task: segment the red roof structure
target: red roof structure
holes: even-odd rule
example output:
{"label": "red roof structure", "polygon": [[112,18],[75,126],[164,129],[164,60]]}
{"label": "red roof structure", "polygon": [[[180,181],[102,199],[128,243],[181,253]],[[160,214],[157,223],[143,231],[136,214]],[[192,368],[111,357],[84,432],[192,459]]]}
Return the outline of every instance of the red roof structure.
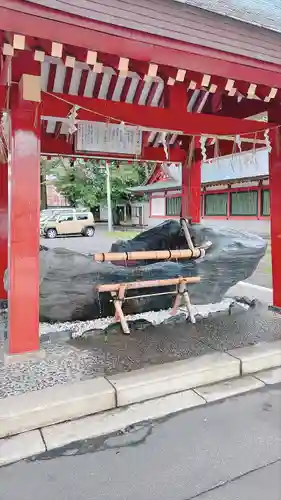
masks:
{"label": "red roof structure", "polygon": [[[137,157],[153,161],[183,162],[183,215],[190,217],[197,223],[200,219],[200,166],[202,158],[215,156],[219,146],[220,154],[228,154],[240,147],[249,148],[267,145],[272,149],[270,162],[274,304],[281,307],[281,218],[281,167],[279,126],[281,122],[281,35],[272,29],[261,28],[176,0],[105,0],[101,3],[97,0],[74,1],[52,0],[0,0],[0,42],[1,54],[0,87],[0,109],[5,119],[2,129],[2,162],[0,169],[0,276],[7,266],[9,247],[9,353],[38,350],[39,270],[39,209],[40,155],[91,156],[105,156],[105,151],[78,151],[75,137],[77,127],[91,123],[132,127],[141,133],[141,149]],[[245,119],[266,111],[269,118],[269,123]],[[117,151],[106,151],[106,157],[120,157]],[[8,220],[8,177],[10,215]],[[1,297],[6,296],[0,285]],[[22,334],[23,321],[26,334]]]}

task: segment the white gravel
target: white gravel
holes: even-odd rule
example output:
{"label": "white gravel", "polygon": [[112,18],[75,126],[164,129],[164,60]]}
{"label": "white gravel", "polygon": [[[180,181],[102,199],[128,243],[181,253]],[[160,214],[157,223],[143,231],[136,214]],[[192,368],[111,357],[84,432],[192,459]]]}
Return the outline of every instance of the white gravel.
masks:
{"label": "white gravel", "polygon": [[[52,325],[45,323],[40,323],[40,334],[64,331],[72,331],[72,337],[77,337],[83,335],[84,332],[88,330],[104,330],[111,324],[115,322],[114,317],[107,317],[105,318],[100,318],[89,321],[82,321],[59,323]],[[213,313],[227,311],[229,308],[235,301],[230,298],[226,298],[219,303],[202,305],[192,305],[192,311],[195,317],[198,316],[205,318]],[[143,319],[148,321],[154,325],[158,325],[168,320],[171,316],[172,309],[167,310],[153,311],[132,315],[127,315],[126,320],[136,320]],[[183,309],[179,309],[177,315],[183,314]],[[248,309],[250,306],[239,304],[243,308]]]}

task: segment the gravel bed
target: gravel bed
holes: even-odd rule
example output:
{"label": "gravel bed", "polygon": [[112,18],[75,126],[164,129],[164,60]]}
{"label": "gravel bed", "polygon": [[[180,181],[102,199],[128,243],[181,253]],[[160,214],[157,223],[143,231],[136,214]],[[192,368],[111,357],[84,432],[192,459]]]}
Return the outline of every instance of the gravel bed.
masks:
{"label": "gravel bed", "polygon": [[[113,317],[106,317],[104,318],[99,318],[89,321],[81,321],[58,323],[53,324],[43,323],[40,324],[40,335],[44,334],[69,331],[72,338],[82,336],[84,332],[91,330],[99,330],[97,331],[105,330],[112,324],[116,322]],[[133,315],[126,315],[126,319],[129,321],[145,320],[155,326],[164,323],[172,321],[173,316],[171,315],[172,309],[167,309],[169,310],[150,311]],[[192,311],[195,317],[205,318],[214,313],[227,311],[235,302],[232,298],[225,298],[221,303],[201,305],[192,305]],[[185,320],[189,316],[180,308],[175,316],[175,322],[177,317],[185,315]],[[243,308],[248,309],[249,306],[240,304]]]}

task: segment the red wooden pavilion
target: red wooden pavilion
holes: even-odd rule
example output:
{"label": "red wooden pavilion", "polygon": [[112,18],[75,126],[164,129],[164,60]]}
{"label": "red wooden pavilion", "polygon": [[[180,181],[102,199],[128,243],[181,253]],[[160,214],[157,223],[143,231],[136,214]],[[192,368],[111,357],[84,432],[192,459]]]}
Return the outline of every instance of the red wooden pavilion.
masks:
{"label": "red wooden pavilion", "polygon": [[[160,142],[165,133],[169,151],[169,160],[183,162],[183,214],[197,223],[200,219],[200,164],[202,160],[202,136],[207,136],[206,153],[211,158],[219,144],[220,154],[228,154],[233,150],[236,136],[245,139],[247,147],[258,147],[260,141],[270,142],[271,226],[273,271],[274,305],[281,307],[281,163],[279,126],[281,122],[281,35],[271,19],[267,29],[242,22],[225,16],[196,7],[196,0],[184,2],[179,0],[103,0],[101,5],[98,0],[57,0],[0,0],[0,38],[1,58],[0,81],[0,110],[3,117],[0,176],[0,298],[6,298],[2,283],[3,273],[9,262],[9,353],[27,352],[39,349],[39,268],[40,154],[77,156],[74,143],[68,140],[70,116],[82,121],[121,123],[136,125],[142,132],[143,144],[141,157],[147,160],[166,160],[165,152]],[[268,111],[268,123],[244,119]]]}

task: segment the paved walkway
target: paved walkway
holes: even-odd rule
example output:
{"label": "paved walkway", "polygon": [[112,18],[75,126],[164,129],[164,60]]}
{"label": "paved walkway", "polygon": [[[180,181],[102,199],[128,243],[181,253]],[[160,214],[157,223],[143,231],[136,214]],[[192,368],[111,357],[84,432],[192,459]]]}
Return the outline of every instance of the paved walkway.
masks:
{"label": "paved walkway", "polygon": [[281,482],[281,428],[280,424],[281,390],[277,385],[256,392],[186,411],[174,416],[131,426],[116,434],[82,441],[0,469],[1,500],[78,500],[108,499],[116,500],[280,500]]}
{"label": "paved walkway", "polygon": [[199,321],[194,325],[185,321],[176,325],[161,325],[157,327],[150,326],[144,330],[133,328],[130,336],[123,336],[118,328],[111,328],[107,335],[99,332],[93,332],[79,339],[66,341],[55,341],[42,344],[46,352],[46,358],[38,362],[31,361],[4,366],[0,348],[0,378],[2,382],[0,390],[0,398],[65,383],[88,379],[101,375],[105,375],[134,370],[143,367],[191,357],[216,351],[224,351],[235,347],[251,345],[261,341],[269,341],[281,339],[280,316],[261,306],[245,311],[236,305],[231,315],[224,313]]}

